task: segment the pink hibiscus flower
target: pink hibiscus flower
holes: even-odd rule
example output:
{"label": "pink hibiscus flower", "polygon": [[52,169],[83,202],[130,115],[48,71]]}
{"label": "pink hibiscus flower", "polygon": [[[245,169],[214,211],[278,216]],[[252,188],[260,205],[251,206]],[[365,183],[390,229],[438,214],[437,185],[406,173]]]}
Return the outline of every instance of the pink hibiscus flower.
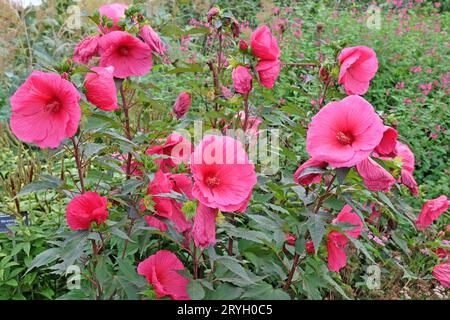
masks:
{"label": "pink hibiscus flower", "polygon": [[397,139],[398,135],[397,130],[388,126],[385,126],[385,131],[384,129],[383,137],[379,144],[375,149],[374,151],[378,154],[382,156],[386,156],[393,157],[396,155],[396,149]]}
{"label": "pink hibiscus flower", "polygon": [[198,203],[196,214],[194,218],[194,222],[192,230],[195,246],[205,248],[216,243],[216,225],[215,221],[218,211],[217,209],[211,208],[206,206],[201,203]]}
{"label": "pink hibiscus flower", "polygon": [[369,190],[376,191],[380,191],[389,192],[391,187],[396,181],[392,175],[380,165],[369,157],[367,159],[363,160],[356,165],[357,170],[363,179],[365,185]]}
{"label": "pink hibiscus flower", "polygon": [[123,31],[113,31],[102,37],[99,39],[100,66],[103,67],[114,66],[114,76],[118,78],[125,78],[131,76],[144,76],[152,69],[152,52],[150,47],[142,41]]}
{"label": "pink hibiscus flower", "polygon": [[[192,199],[192,182],[190,178],[184,174],[174,175],[169,173],[165,174],[162,170],[159,170],[150,184],[147,190],[147,194],[152,195],[152,199],[154,204],[154,214],[161,217],[171,220],[174,224],[175,229],[179,232],[183,232],[191,227],[191,222],[187,221],[185,216],[181,210],[182,206],[176,199],[165,196],[165,194],[169,194],[173,191],[183,194],[185,194],[188,199]],[[141,209],[146,210],[144,202],[141,202]]]}
{"label": "pink hibiscus flower", "polygon": [[139,34],[140,36],[144,41],[151,49],[160,55],[164,55],[164,47],[159,36],[158,35],[149,25],[144,25],[140,30]]}
{"label": "pink hibiscus flower", "polygon": [[267,26],[260,26],[256,30],[252,32],[251,37],[250,43],[251,49],[252,54],[261,59],[266,60],[277,60],[281,54],[276,38],[272,34],[270,30]]}
{"label": "pink hibiscus flower", "polygon": [[253,77],[248,68],[245,67],[241,65],[238,65],[232,72],[232,76],[233,84],[235,91],[245,96],[249,94],[249,93],[252,89],[252,81]]}
{"label": "pink hibiscus flower", "polygon": [[181,163],[188,164],[193,150],[193,146],[191,142],[187,140],[184,136],[176,133],[172,133],[167,139],[164,145],[155,146],[146,150],[146,155],[162,155],[169,156],[166,158],[160,158],[155,160],[155,164],[156,162],[164,172],[168,172],[170,167],[178,167]]}
{"label": "pink hibiscus flower", "polygon": [[327,163],[322,161],[318,161],[312,158],[310,158],[299,167],[294,174],[294,182],[304,185],[309,185],[315,183],[320,183],[322,177],[321,173],[314,172],[314,168],[327,168]]}
{"label": "pink hibiscus flower", "polygon": [[96,36],[88,36],[81,40],[76,46],[74,50],[73,56],[73,60],[76,62],[83,64],[88,64],[89,62],[92,57],[97,55],[98,53],[98,43],[100,36],[98,35],[94,35]]}
{"label": "pink hibiscus flower", "polygon": [[[348,240],[346,236],[339,232],[334,230],[330,232],[327,236],[328,264],[329,271],[337,272],[346,265],[347,256],[345,250],[347,246]],[[357,226],[350,230],[343,231],[348,236],[356,239],[360,236],[363,225],[362,221],[358,215],[351,210],[353,210],[349,205],[345,205],[341,211],[338,215],[333,221],[333,223],[337,223],[342,222],[351,224]]]}
{"label": "pink hibiscus flower", "polygon": [[[100,20],[99,31],[104,33],[108,33],[116,30],[120,30],[122,29],[118,26],[118,22],[125,17],[125,11],[128,7],[128,4],[117,3],[113,3],[104,5],[99,8]],[[102,18],[105,17],[111,20],[113,24],[110,28],[105,24],[104,26],[102,23]]]}
{"label": "pink hibiscus flower", "polygon": [[277,78],[278,78],[281,68],[281,62],[278,60],[260,60],[255,67],[255,70],[258,72],[260,84],[268,89],[272,89]]}
{"label": "pink hibiscus flower", "polygon": [[430,200],[426,201],[422,208],[422,209],[415,223],[417,227],[421,231],[425,229],[429,226],[444,213],[449,208],[450,202],[445,195],[442,195],[437,198]]}
{"label": "pink hibiscus flower", "polygon": [[447,288],[450,288],[450,262],[447,262],[442,264],[438,265],[433,268],[433,276],[439,281],[441,285]]}
{"label": "pink hibiscus flower", "polygon": [[98,225],[102,224],[108,217],[107,202],[107,197],[102,197],[95,192],[87,192],[75,197],[69,202],[66,208],[66,220],[69,227],[73,230],[83,230],[90,229],[92,221]]}
{"label": "pink hibiscus flower", "polygon": [[347,94],[351,95],[355,94],[362,95],[367,92],[371,80],[375,75],[378,68],[378,61],[375,52],[371,48],[364,46],[357,46],[343,49],[338,58],[339,59],[340,67],[338,84],[343,84]]}
{"label": "pink hibiscus flower", "polygon": [[12,108],[10,122],[11,129],[17,138],[27,143],[33,143],[37,145],[41,148],[57,148],[64,139],[68,137],[72,137],[77,131],[81,115],[81,110],[79,105],[80,95],[74,85],[57,74],[53,73],[46,73],[39,71],[33,71],[24,84],[22,84],[10,99]]}
{"label": "pink hibiscus flower", "polygon": [[230,137],[222,136],[206,135],[197,147],[191,157],[190,167],[194,178],[194,183],[193,194],[200,202],[209,207],[216,208],[226,212],[238,211],[239,212],[244,212],[252,193],[253,187],[256,183],[256,175],[254,165],[249,162],[248,156],[240,142]]}
{"label": "pink hibiscus flower", "polygon": [[91,73],[87,73],[85,80],[84,86],[86,89],[86,97],[88,101],[96,106],[101,109],[107,111],[112,111],[118,109],[117,98],[117,91],[113,77],[114,67],[101,68],[103,67],[91,67]]}
{"label": "pink hibiscus flower", "polygon": [[333,167],[350,167],[367,158],[374,149],[380,142],[383,136],[384,128],[382,121],[375,111],[371,104],[359,96],[354,95],[337,102],[330,102],[325,106],[313,117],[308,129],[306,142],[307,146],[307,150],[311,157],[317,160],[326,162]]}
{"label": "pink hibiscus flower", "polygon": [[173,111],[178,119],[182,118],[189,110],[189,109],[191,105],[191,97],[190,93],[186,92],[181,92],[178,96],[173,106]]}
{"label": "pink hibiscus flower", "polygon": [[162,297],[167,296],[174,300],[190,300],[186,288],[189,280],[178,273],[179,270],[184,270],[184,266],[174,253],[167,250],[160,250],[140,263],[139,264],[137,270],[138,274],[145,276],[148,283],[152,285],[158,299]]}

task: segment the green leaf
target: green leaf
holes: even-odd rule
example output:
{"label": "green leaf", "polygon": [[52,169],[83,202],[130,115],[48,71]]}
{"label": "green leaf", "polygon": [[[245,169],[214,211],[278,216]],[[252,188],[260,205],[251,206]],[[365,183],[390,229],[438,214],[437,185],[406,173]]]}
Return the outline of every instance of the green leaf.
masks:
{"label": "green leaf", "polygon": [[271,284],[265,283],[261,283],[263,284],[258,284],[250,287],[245,291],[241,297],[243,299],[266,300],[291,300],[290,296],[287,293],[280,289],[274,289]]}
{"label": "green leaf", "polygon": [[307,224],[308,229],[310,233],[314,246],[317,252],[318,250],[321,242],[324,236],[325,232],[325,224],[319,214],[310,213],[308,217]]}
{"label": "green leaf", "polygon": [[239,264],[238,260],[235,259],[231,257],[225,256],[224,256],[216,260],[220,263],[233,273],[249,283],[254,283],[249,277],[245,269]]}
{"label": "green leaf", "polygon": [[214,290],[208,298],[210,300],[231,300],[238,299],[241,295],[243,291],[242,289],[234,286],[228,283],[222,283]]}
{"label": "green leaf", "polygon": [[31,265],[28,269],[25,274],[31,271],[32,269],[46,265],[60,257],[60,249],[58,248],[51,248],[42,252],[34,258],[31,264]]}
{"label": "green leaf", "polygon": [[205,292],[199,280],[190,280],[189,284],[187,286],[187,290],[189,297],[193,300],[201,300],[204,298],[205,294]]}

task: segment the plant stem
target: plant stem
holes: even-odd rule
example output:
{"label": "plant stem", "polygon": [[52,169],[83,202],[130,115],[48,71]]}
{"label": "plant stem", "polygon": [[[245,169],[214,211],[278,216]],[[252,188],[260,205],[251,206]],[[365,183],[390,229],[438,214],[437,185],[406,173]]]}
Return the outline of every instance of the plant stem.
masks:
{"label": "plant stem", "polygon": [[72,137],[70,138],[73,144],[74,148],[74,155],[75,159],[81,187],[81,192],[84,193],[85,193],[85,189],[84,178],[82,168],[82,160],[79,153],[79,143],[76,142],[74,137]]}
{"label": "plant stem", "polygon": [[292,282],[293,277],[297,266],[298,265],[299,255],[297,252],[294,255],[293,264],[288,276],[288,278],[283,288],[286,292],[288,290]]}
{"label": "plant stem", "polygon": [[[233,239],[230,235],[228,242],[228,247],[227,252],[228,250],[228,255],[231,256],[233,255]],[[230,223],[234,225],[235,227],[236,223],[236,222],[234,214],[233,214],[231,218],[231,219]]]}
{"label": "plant stem", "polygon": [[124,259],[126,253],[127,245],[128,247],[129,240],[131,236],[132,230],[135,220],[133,219],[131,219],[130,224],[128,228],[128,232],[127,233],[128,239],[125,240],[125,242],[121,257],[121,259]]}
{"label": "plant stem", "polygon": [[[130,124],[129,109],[127,103],[123,86],[123,82],[122,81],[120,88],[120,93],[122,100],[122,108],[124,113],[125,119],[124,131],[125,131],[126,138],[131,141],[132,139]],[[129,152],[127,156],[126,163],[126,180],[130,179],[131,175],[132,154]]]}
{"label": "plant stem", "polygon": [[245,116],[244,121],[243,128],[244,134],[246,131],[248,126],[249,114],[249,110],[248,97],[249,99],[248,93],[243,96],[244,100],[244,110]]}
{"label": "plant stem", "polygon": [[198,279],[198,263],[197,252],[197,248],[194,244],[193,254],[192,252],[194,267],[194,275],[193,273],[194,280]]}

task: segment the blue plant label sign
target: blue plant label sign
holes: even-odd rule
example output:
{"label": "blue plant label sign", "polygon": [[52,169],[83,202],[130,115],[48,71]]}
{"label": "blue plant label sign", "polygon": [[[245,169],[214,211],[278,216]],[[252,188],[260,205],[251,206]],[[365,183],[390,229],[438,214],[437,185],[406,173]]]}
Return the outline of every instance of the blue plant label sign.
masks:
{"label": "blue plant label sign", "polygon": [[10,226],[14,226],[18,225],[18,223],[15,216],[6,214],[0,213],[0,233],[12,232],[9,229]]}

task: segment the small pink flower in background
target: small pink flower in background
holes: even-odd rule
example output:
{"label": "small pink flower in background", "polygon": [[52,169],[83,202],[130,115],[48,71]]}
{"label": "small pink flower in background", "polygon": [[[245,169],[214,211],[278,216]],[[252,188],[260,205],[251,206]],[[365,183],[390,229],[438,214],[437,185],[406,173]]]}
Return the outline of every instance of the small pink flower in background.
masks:
{"label": "small pink flower in background", "polygon": [[162,145],[155,146],[147,149],[146,154],[149,155],[164,155],[169,157],[157,159],[155,161],[160,167],[163,172],[169,172],[168,168],[173,167],[178,167],[181,163],[188,164],[191,154],[193,150],[193,146],[191,142],[181,135],[176,133],[172,133],[167,139],[165,143]]}
{"label": "small pink flower in background", "polygon": [[140,30],[139,34],[140,36],[149,47],[154,51],[160,55],[164,55],[165,50],[160,38],[158,34],[148,25],[144,25]]}
{"label": "small pink flower in background", "polygon": [[437,139],[438,138],[438,134],[436,132],[432,132],[431,134],[430,132],[430,138],[433,139]]}
{"label": "small pink flower in background", "polygon": [[398,89],[403,89],[405,88],[405,84],[404,82],[400,82],[396,84],[395,88]]}
{"label": "small pink flower in background", "polygon": [[311,157],[319,161],[327,162],[331,166],[336,168],[343,167],[352,167],[362,160],[366,159],[382,139],[385,128],[380,118],[370,104],[360,96],[354,95],[344,98],[343,100],[329,103],[325,106],[313,117],[308,129],[306,138],[307,150]]}
{"label": "small pink flower in background", "polygon": [[403,102],[406,104],[411,104],[412,102],[413,101],[409,98],[405,98]]}
{"label": "small pink flower in background", "polygon": [[279,75],[281,68],[281,62],[278,60],[262,60],[257,63],[255,69],[258,73],[260,82],[263,86],[270,89],[273,88],[275,82]]}
{"label": "small pink flower in background", "polygon": [[112,4],[108,4],[104,5],[99,8],[100,18],[100,23],[102,23],[102,17],[106,17],[113,21],[113,26],[109,27],[105,25],[100,24],[99,29],[101,32],[106,33],[117,30],[121,30],[122,29],[118,26],[118,22],[125,17],[125,11],[128,7],[128,4],[114,3]]}
{"label": "small pink flower in background", "polygon": [[196,214],[194,218],[194,222],[192,232],[194,238],[194,242],[197,247],[205,248],[216,243],[216,223],[215,221],[217,216],[218,210],[213,208],[208,207],[199,202],[197,209]]}
{"label": "small pink flower in background", "polygon": [[73,60],[76,62],[83,64],[88,64],[91,58],[98,55],[98,42],[100,37],[97,35],[93,36],[88,36],[81,40],[76,46],[74,50],[73,56]]}
{"label": "small pink flower in background", "polygon": [[127,33],[122,31],[113,31],[100,38],[99,44],[100,62],[100,66],[103,67],[114,66],[114,76],[118,78],[126,78],[130,76],[142,76],[147,74],[152,68],[152,50],[147,44]]}
{"label": "small pink flower in background", "polygon": [[256,174],[254,165],[249,162],[248,156],[241,143],[233,138],[226,136],[222,136],[206,135],[197,147],[191,157],[190,166],[194,179],[193,196],[206,206],[213,208],[217,208],[222,211],[229,212],[237,211],[244,212],[252,193],[253,188],[256,183]]}
{"label": "small pink flower in background", "polygon": [[[345,267],[347,258],[346,254],[345,249],[349,240],[348,240],[346,236],[337,231],[331,231],[327,236],[328,264],[329,271],[338,272],[341,268]],[[349,205],[345,205],[341,211],[338,215],[333,221],[334,224],[341,222],[343,222],[355,225],[355,228],[350,230],[344,231],[346,235],[353,238],[357,238],[360,236],[363,223],[360,218],[353,210]]]}
{"label": "small pink flower in background", "polygon": [[[312,158],[310,158],[299,167],[294,174],[294,181],[299,184],[305,185],[309,185],[313,183],[320,183],[322,177],[322,173],[312,172],[307,172],[308,168],[325,168],[327,167],[327,163],[322,161],[318,161]],[[312,170],[314,169],[310,169],[308,170]]]}
{"label": "small pink flower in background", "polygon": [[256,29],[251,35],[251,39],[250,44],[252,50],[252,54],[259,58],[263,60],[276,60],[280,57],[281,53],[276,39],[272,34],[270,30],[267,26],[261,26]]}
{"label": "small pink flower in background", "polygon": [[409,70],[413,73],[420,73],[422,70],[423,69],[419,66],[414,66],[416,67],[413,67]]}
{"label": "small pink flower in background", "polygon": [[383,137],[379,144],[374,150],[377,154],[384,156],[388,156],[392,157],[396,155],[396,149],[397,139],[398,135],[397,130],[388,126],[385,126],[385,131],[384,129]]}
{"label": "small pink flower in background", "polygon": [[449,208],[450,202],[444,194],[439,197],[431,200],[426,201],[422,208],[422,209],[415,223],[418,230],[423,231],[442,215]]}
{"label": "small pink flower in background", "polygon": [[69,227],[73,230],[85,230],[90,229],[92,223],[94,222],[98,225],[104,223],[108,216],[107,203],[107,197],[102,197],[95,192],[87,192],[75,197],[69,202],[66,208],[66,220]]}
{"label": "small pink flower in background", "polygon": [[434,267],[432,273],[435,278],[439,281],[441,285],[447,288],[450,288],[450,262],[446,262],[441,264]]}
{"label": "small pink flower in background", "polygon": [[79,104],[80,94],[72,83],[64,79],[59,75],[55,73],[46,73],[39,71],[33,71],[26,81],[21,85],[10,99],[12,108],[11,110],[10,127],[15,136],[23,142],[36,144],[41,148],[57,148],[64,139],[68,137],[72,137],[76,133],[81,116],[81,110]]}
{"label": "small pink flower in background", "polygon": [[190,107],[191,103],[191,97],[190,93],[186,92],[181,92],[178,96],[173,106],[173,111],[178,119],[182,118],[188,111]]}
{"label": "small pink flower in background", "polygon": [[189,282],[189,280],[181,275],[177,272],[185,269],[182,263],[175,254],[167,250],[160,250],[140,263],[137,268],[138,274],[145,276],[148,283],[152,285],[158,299],[162,297],[167,296],[174,300],[189,300],[189,297],[186,288]]}
{"label": "small pink flower in background", "polygon": [[293,246],[294,246],[297,239],[292,233],[286,233],[285,238],[287,244]]}
{"label": "small pink flower in background", "polygon": [[117,90],[115,84],[113,75],[114,71],[114,67],[92,67],[91,70],[92,72],[86,74],[84,85],[86,89],[86,97],[88,101],[96,106],[101,109],[107,111],[112,111],[118,109],[117,98]]}
{"label": "small pink flower in background", "polygon": [[252,81],[253,77],[249,70],[246,67],[239,65],[232,71],[232,76],[233,84],[235,91],[243,95],[248,95],[249,93],[252,89]]}
{"label": "small pink flower in background", "polygon": [[369,157],[369,158],[363,160],[356,165],[357,170],[363,179],[365,185],[369,190],[376,191],[380,191],[389,192],[391,187],[396,181],[393,176],[380,165]]}
{"label": "small pink flower in background", "polygon": [[364,46],[357,46],[343,49],[339,56],[340,70],[338,83],[343,85],[348,95],[359,94],[357,95],[362,95],[367,92],[370,82],[377,72],[378,66],[378,61],[375,52],[371,48]]}

